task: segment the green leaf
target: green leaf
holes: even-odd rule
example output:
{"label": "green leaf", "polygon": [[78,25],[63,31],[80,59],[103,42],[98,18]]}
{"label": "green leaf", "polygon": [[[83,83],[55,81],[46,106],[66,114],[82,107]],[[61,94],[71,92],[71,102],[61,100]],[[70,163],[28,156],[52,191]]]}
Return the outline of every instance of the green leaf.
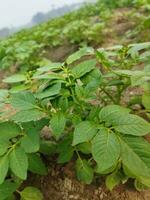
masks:
{"label": "green leaf", "polygon": [[27,178],[28,161],[28,160],[27,156],[25,152],[22,148],[18,146],[19,147],[17,147],[14,149],[13,150],[10,154],[10,167],[13,173],[18,177],[24,180]]}
{"label": "green leaf", "polygon": [[13,94],[26,91],[30,89],[31,85],[29,84],[25,85],[21,84],[22,85],[18,84],[20,85],[16,85],[12,87],[9,91],[12,95]]}
{"label": "green leaf", "polygon": [[58,112],[54,114],[51,119],[50,124],[51,127],[53,132],[52,132],[55,137],[58,138],[60,137],[63,132],[65,128],[66,123],[66,119],[65,115],[61,112]]}
{"label": "green leaf", "polygon": [[21,124],[24,130],[22,131],[26,132],[30,132],[32,128],[33,129],[37,131],[40,131],[46,126],[49,124],[49,120],[45,118],[42,119],[37,121],[26,122]]}
{"label": "green leaf", "polygon": [[84,77],[82,78],[82,82],[86,85],[86,89],[88,86],[89,90],[91,88],[95,88],[99,86],[102,81],[102,75],[101,71],[97,68],[94,69],[90,72]]}
{"label": "green leaf", "polygon": [[69,162],[72,158],[73,157],[74,149],[70,146],[66,149],[65,149],[61,152],[60,153],[58,157],[57,162],[60,164]]}
{"label": "green leaf", "polygon": [[58,107],[64,112],[66,111],[69,105],[68,104],[68,98],[61,96],[59,99],[58,103]]}
{"label": "green leaf", "polygon": [[7,98],[8,94],[8,90],[4,89],[0,89],[0,102],[2,102]]}
{"label": "green leaf", "polygon": [[90,55],[94,53],[94,49],[90,47],[85,47],[83,48],[82,48],[78,51],[69,56],[66,61],[68,65],[74,62],[75,61],[79,60],[82,56],[89,55]]}
{"label": "green leaf", "polygon": [[57,161],[59,163],[64,163],[68,162],[72,159],[74,151],[74,149],[71,144],[72,142],[72,134],[70,134],[66,137],[58,144],[57,151],[59,154]]}
{"label": "green leaf", "polygon": [[46,98],[59,94],[61,89],[61,83],[57,83],[47,88],[43,91],[39,93],[36,94],[36,97],[40,99]]}
{"label": "green leaf", "polygon": [[[135,177],[139,179],[143,179],[145,177],[150,178],[150,145],[147,141],[142,138],[133,136],[123,136],[120,138],[121,144],[121,154],[122,162],[125,167],[125,168],[129,169],[129,170],[132,175],[131,177]],[[128,173],[127,175],[129,175]]]}
{"label": "green leaf", "polygon": [[13,194],[6,199],[4,200],[16,200],[14,194]]}
{"label": "green leaf", "polygon": [[20,93],[12,94],[10,100],[11,105],[15,108],[21,110],[25,110],[32,109],[36,108],[36,100],[33,94],[29,92],[22,92]]}
{"label": "green leaf", "polygon": [[107,188],[111,191],[113,190],[115,186],[119,185],[120,181],[121,183],[122,177],[122,176],[120,172],[115,172],[111,174],[106,177],[106,179],[105,183]]}
{"label": "green leaf", "polygon": [[150,188],[150,177],[144,177],[137,179],[140,183],[149,188]]}
{"label": "green leaf", "polygon": [[39,152],[45,155],[51,155],[55,153],[56,153],[56,149],[57,145],[56,143],[51,141],[41,140],[40,148]]}
{"label": "green leaf", "polygon": [[94,59],[86,61],[85,61],[79,64],[72,69],[72,72],[75,77],[75,78],[79,78],[83,76],[95,68],[96,64],[96,60]]}
{"label": "green leaf", "polygon": [[31,130],[27,132],[25,136],[21,139],[21,145],[23,149],[24,149],[26,153],[30,153],[37,152],[39,150],[40,146],[40,133],[37,131],[33,129],[31,129]]}
{"label": "green leaf", "polygon": [[140,191],[139,192],[144,190],[149,189],[149,188],[137,180],[134,181],[134,185],[136,189],[136,190]]}
{"label": "green leaf", "polygon": [[77,149],[83,153],[86,154],[91,154],[91,150],[92,152],[91,148],[92,146],[90,142],[84,142],[86,143],[82,143],[77,146]]}
{"label": "green leaf", "polygon": [[29,168],[28,166],[29,171],[30,171],[34,173],[41,175],[45,175],[47,174],[47,170],[45,165],[40,156],[41,155],[35,154],[28,154],[29,164]]}
{"label": "green leaf", "polygon": [[44,74],[40,75],[42,74],[38,75],[40,74],[36,74],[33,76],[33,80],[34,79],[40,80],[38,79],[43,80],[56,80],[54,79],[59,80],[64,80],[64,78],[61,74],[57,73],[54,73],[54,72],[50,74]]}
{"label": "green leaf", "polygon": [[6,200],[6,198],[8,198],[11,194],[12,196],[13,191],[14,193],[18,187],[18,184],[6,181],[4,183],[0,185],[0,199],[2,200]]}
{"label": "green leaf", "polygon": [[27,187],[20,193],[21,197],[21,200],[43,200],[44,198],[40,190],[36,188],[32,187]]}
{"label": "green leaf", "polygon": [[115,73],[119,74],[117,75],[122,75],[128,77],[130,77],[131,81],[131,85],[133,86],[137,86],[141,85],[146,82],[150,80],[150,74],[149,72],[141,71],[137,71],[133,70],[135,71],[127,70],[115,70]]}
{"label": "green leaf", "polygon": [[84,160],[78,159],[76,162],[76,171],[78,180],[83,182],[87,184],[90,184],[91,183],[93,179],[94,173],[93,169],[85,159]]}
{"label": "green leaf", "polygon": [[127,108],[125,108],[118,105],[109,105],[107,106],[102,108],[99,114],[99,116],[100,120],[105,121],[109,123],[109,122],[111,123],[113,117],[117,112],[117,114],[120,113],[128,113],[131,111]]}
{"label": "green leaf", "polygon": [[116,168],[117,167],[116,164],[113,166],[112,166],[108,169],[104,171],[101,170],[101,166],[100,166],[97,164],[95,168],[95,172],[100,175],[106,175],[112,173]]}
{"label": "green leaf", "polygon": [[37,69],[37,70],[41,72],[54,71],[59,70],[63,64],[61,63],[51,63],[47,66],[41,67]]}
{"label": "green leaf", "polygon": [[13,75],[4,79],[3,82],[8,83],[16,83],[21,82],[26,80],[26,76],[22,74],[17,74]]}
{"label": "green leaf", "polygon": [[0,156],[1,156],[6,153],[7,150],[9,146],[9,142],[10,141],[6,140],[2,139],[4,140],[0,140]]}
{"label": "green leaf", "polygon": [[92,141],[92,154],[94,159],[98,164],[99,171],[103,172],[107,170],[117,164],[120,154],[120,145],[118,140],[114,132],[109,132],[109,130],[105,128],[101,128],[97,134]]}
{"label": "green leaf", "polygon": [[4,122],[0,123],[0,140],[8,140],[17,136],[21,134],[22,131],[18,125],[14,123],[9,121],[10,122]]}
{"label": "green leaf", "polygon": [[112,121],[112,124],[116,131],[117,130],[119,132],[126,134],[138,136],[142,136],[148,134],[150,131],[150,124],[140,117],[135,115],[129,114],[126,115],[120,114],[118,116],[116,115]]}
{"label": "green leaf", "polygon": [[16,122],[24,122],[37,121],[41,119],[45,116],[45,113],[42,112],[36,109],[31,109],[29,110],[25,110],[18,112],[14,115],[11,117],[13,121],[14,120]]}
{"label": "green leaf", "polygon": [[150,109],[150,93],[146,92],[148,93],[145,92],[142,97],[142,103],[146,109]]}
{"label": "green leaf", "polygon": [[75,128],[73,138],[73,146],[74,146],[81,143],[86,142],[92,141],[90,140],[96,135],[97,131],[96,127],[94,126],[96,125],[89,121],[82,121],[82,122],[76,125]]}
{"label": "green leaf", "polygon": [[144,42],[142,43],[141,43],[137,44],[139,43],[129,45],[130,49],[128,50],[128,54],[131,55],[132,58],[136,58],[139,54],[139,51],[143,50],[150,47],[150,42]]}
{"label": "green leaf", "polygon": [[0,157],[0,183],[1,185],[4,181],[8,171],[9,165],[9,160],[7,155],[6,155],[2,157]]}
{"label": "green leaf", "polygon": [[140,117],[135,115],[129,114],[128,115],[129,110],[120,106],[114,105],[110,106],[107,106],[102,109],[99,114],[100,119],[103,121],[107,122],[108,124],[113,126],[113,128],[119,132],[126,134],[132,135],[141,136],[148,134],[150,131],[150,124]]}
{"label": "green leaf", "polygon": [[137,76],[139,75],[135,76],[132,76],[131,79],[131,86],[141,86],[147,82],[149,82],[150,80],[150,73],[148,74],[147,72],[147,75],[143,75],[139,76],[141,75]]}

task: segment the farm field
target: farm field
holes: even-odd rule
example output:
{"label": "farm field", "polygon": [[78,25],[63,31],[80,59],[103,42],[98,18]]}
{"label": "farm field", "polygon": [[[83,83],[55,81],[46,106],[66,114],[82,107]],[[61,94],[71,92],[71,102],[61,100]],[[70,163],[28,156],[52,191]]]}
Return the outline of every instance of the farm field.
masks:
{"label": "farm field", "polygon": [[77,10],[31,28],[22,30],[5,39],[0,40],[0,200],[101,200],[150,200],[150,194],[150,0],[99,0],[94,4],[87,4]]}

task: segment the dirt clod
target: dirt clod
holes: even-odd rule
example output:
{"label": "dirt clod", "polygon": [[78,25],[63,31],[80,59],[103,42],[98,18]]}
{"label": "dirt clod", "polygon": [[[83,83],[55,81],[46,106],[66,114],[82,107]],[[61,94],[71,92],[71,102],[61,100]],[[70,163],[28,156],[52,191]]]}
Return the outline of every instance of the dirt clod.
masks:
{"label": "dirt clod", "polygon": [[30,177],[26,184],[30,185],[28,184],[38,187],[43,192],[44,196],[44,200],[150,200],[150,190],[148,190],[140,192],[136,191],[133,187],[129,187],[129,184],[119,186],[116,188],[111,192],[106,189],[105,185],[103,180],[95,180],[95,182],[94,183],[90,185],[86,185],[78,181],[77,180],[75,176],[74,169],[74,163],[72,163],[65,166],[61,167],[57,165],[53,165],[49,167],[49,172],[47,176],[43,177]]}

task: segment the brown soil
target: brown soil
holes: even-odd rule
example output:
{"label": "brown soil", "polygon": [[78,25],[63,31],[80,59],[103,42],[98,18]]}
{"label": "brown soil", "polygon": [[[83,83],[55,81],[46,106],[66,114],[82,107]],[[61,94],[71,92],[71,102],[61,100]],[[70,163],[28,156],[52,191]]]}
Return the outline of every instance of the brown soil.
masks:
{"label": "brown soil", "polygon": [[78,47],[76,45],[70,44],[70,43],[66,41],[63,45],[58,47],[45,49],[46,52],[45,57],[49,59],[54,62],[63,62],[67,57],[68,56],[77,50],[78,50]]}
{"label": "brown soil", "polygon": [[104,184],[104,180],[100,178],[97,178],[92,185],[86,185],[78,181],[77,180],[74,173],[74,163],[71,163],[67,165],[62,167],[57,165],[50,166],[48,175],[44,177],[31,177],[31,174],[30,176],[30,180],[28,180],[27,185],[34,186],[38,187],[43,192],[44,196],[44,200],[150,200],[150,190],[139,192],[134,190],[132,182],[131,184],[129,184],[120,186],[115,189],[111,192],[107,190]]}
{"label": "brown soil", "polygon": [[110,21],[109,21],[107,26],[104,31],[105,33],[105,37],[107,40],[105,39],[103,45],[103,47],[109,47],[114,45],[123,44],[127,44],[131,42],[132,44],[132,41],[131,41],[125,37],[125,35],[128,31],[132,30],[135,26],[135,25],[132,20],[131,20],[129,16],[132,11],[132,9],[126,8],[118,8],[120,9],[116,9],[114,14]]}

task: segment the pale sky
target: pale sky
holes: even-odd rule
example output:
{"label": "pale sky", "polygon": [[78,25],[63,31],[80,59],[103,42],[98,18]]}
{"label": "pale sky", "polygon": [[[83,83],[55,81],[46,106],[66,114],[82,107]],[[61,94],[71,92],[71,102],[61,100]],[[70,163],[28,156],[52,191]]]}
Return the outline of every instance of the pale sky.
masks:
{"label": "pale sky", "polygon": [[5,27],[18,26],[23,25],[27,23],[31,20],[32,16],[38,12],[45,12],[49,11],[52,7],[53,5],[56,7],[60,7],[64,5],[65,4],[70,4],[75,3],[82,2],[85,0],[0,0],[0,28]]}

